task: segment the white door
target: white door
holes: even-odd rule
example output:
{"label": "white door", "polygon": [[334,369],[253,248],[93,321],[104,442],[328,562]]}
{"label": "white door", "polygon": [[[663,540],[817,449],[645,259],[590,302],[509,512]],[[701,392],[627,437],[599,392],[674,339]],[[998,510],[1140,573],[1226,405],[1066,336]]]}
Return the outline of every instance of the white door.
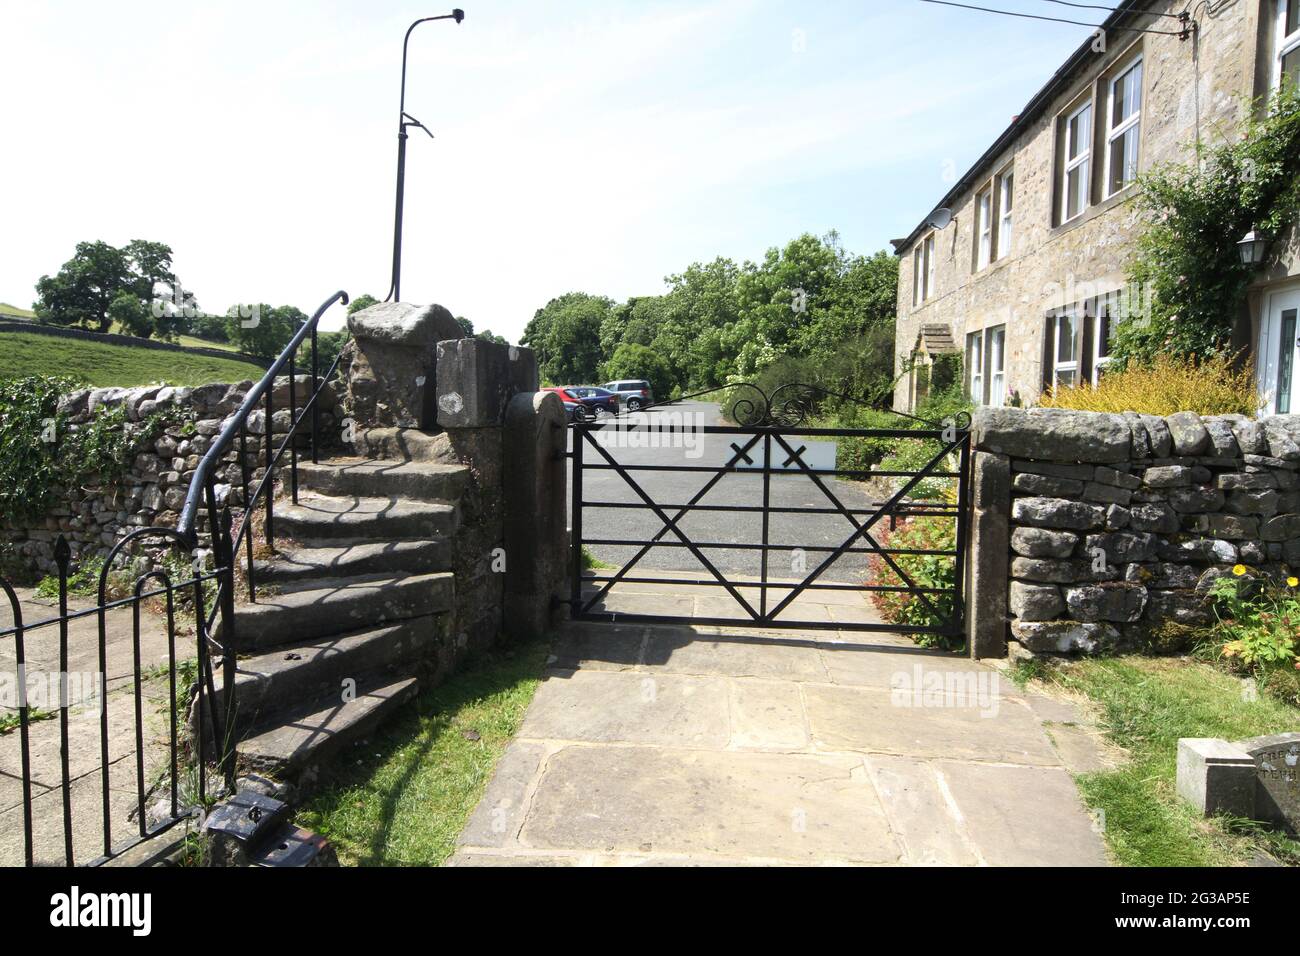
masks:
{"label": "white door", "polygon": [[1278,414],[1300,413],[1300,391],[1295,389],[1296,370],[1300,362],[1300,326],[1297,321],[1300,310],[1300,288],[1268,295],[1261,325],[1259,349],[1256,363],[1259,372],[1261,397],[1266,412]]}

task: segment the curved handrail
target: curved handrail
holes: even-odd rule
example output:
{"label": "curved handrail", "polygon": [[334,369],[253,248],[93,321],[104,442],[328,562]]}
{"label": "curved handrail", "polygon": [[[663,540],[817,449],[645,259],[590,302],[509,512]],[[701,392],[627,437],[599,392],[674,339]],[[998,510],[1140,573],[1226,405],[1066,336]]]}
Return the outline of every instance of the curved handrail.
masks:
{"label": "curved handrail", "polygon": [[[235,412],[200,462],[191,481],[176,530],[191,548],[197,545],[196,518],[210,475],[227,453],[251,413],[268,390],[273,388],[275,379],[287,364],[309,334],[315,331],[321,317],[336,301],[346,305],[350,301],[347,292],[340,290],[327,299],[299,329],[266,373],[249,391],[239,409]],[[269,420],[266,424],[266,439],[271,442],[272,424]]]}

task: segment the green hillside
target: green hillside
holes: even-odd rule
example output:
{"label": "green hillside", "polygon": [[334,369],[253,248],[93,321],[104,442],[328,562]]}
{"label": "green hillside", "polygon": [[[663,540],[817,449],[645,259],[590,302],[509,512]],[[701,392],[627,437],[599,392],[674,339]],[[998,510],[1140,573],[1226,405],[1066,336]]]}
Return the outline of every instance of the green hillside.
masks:
{"label": "green hillside", "polygon": [[257,365],[235,359],[225,359],[185,353],[79,340],[25,332],[0,332],[0,379],[38,374],[70,376],[95,386],[132,386],[163,382],[175,385],[197,385],[215,382],[234,382],[260,378],[266,371]]}
{"label": "green hillside", "polygon": [[17,307],[4,302],[0,302],[0,316],[11,316],[26,319],[35,319],[35,313],[31,310]]}

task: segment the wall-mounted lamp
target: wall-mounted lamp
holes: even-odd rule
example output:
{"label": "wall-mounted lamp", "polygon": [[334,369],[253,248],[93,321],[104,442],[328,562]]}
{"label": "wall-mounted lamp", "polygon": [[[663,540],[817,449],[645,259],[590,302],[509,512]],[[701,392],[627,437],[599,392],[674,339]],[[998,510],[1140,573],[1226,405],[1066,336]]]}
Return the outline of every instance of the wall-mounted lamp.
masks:
{"label": "wall-mounted lamp", "polygon": [[1243,265],[1252,266],[1257,266],[1263,262],[1269,241],[1254,229],[1251,229],[1237,244],[1240,259]]}

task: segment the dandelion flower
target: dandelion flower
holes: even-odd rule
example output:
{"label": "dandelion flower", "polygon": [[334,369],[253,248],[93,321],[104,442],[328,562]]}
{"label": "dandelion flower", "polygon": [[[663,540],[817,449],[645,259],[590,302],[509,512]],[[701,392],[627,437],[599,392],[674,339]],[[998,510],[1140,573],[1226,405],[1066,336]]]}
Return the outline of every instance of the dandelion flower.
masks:
{"label": "dandelion flower", "polygon": [[1288,586],[1294,588],[1300,585],[1300,578],[1293,576],[1291,576],[1286,579]]}
{"label": "dandelion flower", "polygon": [[1247,567],[1241,564],[1236,564],[1232,569],[1233,575],[1239,577],[1245,575],[1247,572]]}

